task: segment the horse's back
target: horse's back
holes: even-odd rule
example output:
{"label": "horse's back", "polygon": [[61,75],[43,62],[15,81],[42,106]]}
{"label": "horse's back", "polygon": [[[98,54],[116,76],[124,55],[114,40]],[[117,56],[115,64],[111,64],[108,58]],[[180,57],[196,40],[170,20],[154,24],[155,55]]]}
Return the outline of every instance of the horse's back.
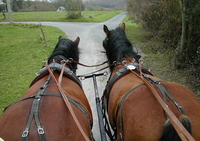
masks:
{"label": "horse's back", "polygon": [[[52,141],[61,140],[79,140],[83,138],[83,137],[79,131],[78,127],[77,127],[71,114],[65,104],[61,96],[41,96],[43,97],[40,99],[38,115],[39,113],[39,118],[41,125],[44,129],[45,135],[46,140]],[[6,110],[2,116],[0,120],[0,135],[4,140],[9,141],[22,140],[22,134],[25,129],[32,106],[33,100],[35,99],[29,99],[27,100],[21,101],[13,105]],[[63,78],[63,82],[69,84],[63,88],[67,91],[66,92],[70,94],[69,98],[74,101],[71,105],[75,114],[77,117],[84,131],[87,133],[88,137],[90,137],[91,130],[90,126],[90,122],[92,118],[91,111],[89,104],[82,89],[74,82],[68,79]],[[36,124],[34,118],[31,124],[29,133],[28,138],[30,140],[39,140]],[[42,85],[45,80],[40,80],[37,85],[33,85],[23,97],[31,96],[36,94],[35,89],[39,89]],[[49,87],[44,93],[58,94],[60,93],[58,89],[54,87]],[[87,118],[78,106],[82,106],[86,111],[88,116]],[[55,86],[54,82],[52,82],[48,85],[53,85]],[[76,104],[80,104],[77,106]]]}
{"label": "horse's back", "polygon": [[[144,83],[143,81],[132,74],[128,74],[117,81],[114,85],[110,93],[109,99],[108,112],[112,127],[115,123],[118,127],[118,139],[121,133],[123,135],[125,140],[157,140],[160,138],[166,119],[162,108],[149,89]],[[190,118],[192,126],[193,135],[195,139],[200,140],[200,119],[199,121],[200,113],[200,106],[198,101],[195,95],[191,91],[184,87],[176,83],[168,82],[163,81],[155,77],[151,76],[151,78],[160,82],[167,90],[172,96],[175,100],[178,103],[182,106],[184,110],[186,115]],[[174,104],[167,98],[167,103],[169,107],[174,113],[178,117],[180,117],[180,113]],[[162,97],[160,90],[155,86],[154,86],[158,93]]]}

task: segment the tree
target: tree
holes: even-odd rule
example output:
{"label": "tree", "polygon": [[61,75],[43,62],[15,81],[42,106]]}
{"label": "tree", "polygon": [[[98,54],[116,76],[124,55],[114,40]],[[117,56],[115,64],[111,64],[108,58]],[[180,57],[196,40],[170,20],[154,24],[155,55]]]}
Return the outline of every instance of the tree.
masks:
{"label": "tree", "polygon": [[81,17],[82,5],[82,0],[68,0],[68,4],[67,4],[66,8],[68,11],[67,18],[72,19],[77,19]]}
{"label": "tree", "polygon": [[4,2],[0,2],[0,12],[2,12],[4,18],[2,19],[6,19],[5,10],[6,12],[6,1],[4,0],[2,1]]}
{"label": "tree", "polygon": [[200,36],[200,21],[198,17],[200,16],[200,1],[198,0],[179,0],[180,5],[181,9],[182,21],[182,27],[181,44],[179,48],[178,47],[177,60],[177,67],[180,68],[184,67],[183,62],[189,63],[189,64],[194,66],[195,67],[200,66],[199,64],[200,58],[199,59],[200,51],[199,53],[200,47],[200,40],[199,42]]}

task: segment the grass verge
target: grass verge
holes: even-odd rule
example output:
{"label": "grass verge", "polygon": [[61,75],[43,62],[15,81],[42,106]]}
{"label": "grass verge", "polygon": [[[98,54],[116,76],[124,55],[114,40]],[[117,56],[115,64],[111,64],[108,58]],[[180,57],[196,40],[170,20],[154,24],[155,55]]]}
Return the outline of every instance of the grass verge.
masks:
{"label": "grass verge", "polygon": [[49,48],[44,48],[44,42],[42,38],[42,34],[38,26],[39,25],[16,24],[0,24],[0,51],[1,49],[0,56],[0,67],[1,65],[0,74],[0,114],[5,107],[20,98],[24,92],[28,89],[31,82],[34,78],[36,73],[42,66],[42,62],[51,52],[54,48],[58,40],[58,37],[61,35],[65,36],[64,33],[56,28],[45,26],[43,27],[48,42]]}

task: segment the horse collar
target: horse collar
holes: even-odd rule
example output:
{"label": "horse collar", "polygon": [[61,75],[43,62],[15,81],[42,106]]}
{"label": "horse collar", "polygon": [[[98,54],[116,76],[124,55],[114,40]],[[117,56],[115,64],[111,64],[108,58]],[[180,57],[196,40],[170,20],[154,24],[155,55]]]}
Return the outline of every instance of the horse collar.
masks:
{"label": "horse collar", "polygon": [[[112,88],[112,87],[116,81],[120,79],[122,77],[130,72],[130,70],[135,70],[139,72],[139,64],[135,62],[130,62],[132,63],[125,64],[125,66],[123,67],[117,72],[116,73],[112,78],[113,79],[110,79],[106,87],[107,91],[108,94]],[[146,67],[142,66],[142,71],[145,73],[152,75],[148,70]]]}
{"label": "horse collar", "polygon": [[[69,69],[65,67],[64,70],[64,75],[66,76],[75,82],[82,88],[82,85],[78,77]],[[49,73],[46,67],[42,68],[38,73],[36,73],[37,76],[36,77],[32,82],[30,86],[31,86],[36,82]],[[53,70],[56,71],[56,70],[60,72],[61,72],[62,68],[62,65],[58,63],[52,63],[48,66]]]}

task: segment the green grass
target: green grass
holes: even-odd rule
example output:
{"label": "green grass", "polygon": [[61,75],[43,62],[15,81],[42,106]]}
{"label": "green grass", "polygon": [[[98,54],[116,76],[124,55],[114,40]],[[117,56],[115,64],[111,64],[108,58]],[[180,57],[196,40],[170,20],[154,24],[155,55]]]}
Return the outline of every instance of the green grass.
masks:
{"label": "green grass", "polygon": [[[68,19],[66,18],[67,12],[14,12],[12,13],[13,21],[53,21],[70,22],[102,22],[107,20],[118,14],[122,13],[124,11],[82,11],[82,18],[76,19]],[[9,18],[3,20],[3,15],[0,15],[0,22],[3,21],[8,21],[8,19]],[[7,12],[6,15],[8,17]]]}
{"label": "green grass", "polygon": [[37,25],[15,24],[0,24],[0,67],[1,65],[0,72],[0,114],[3,109],[9,104],[15,101],[23,95],[26,90],[28,90],[29,86],[31,82],[34,78],[37,71],[42,67],[42,63],[45,58],[49,56],[52,50],[55,46],[58,40],[58,37],[61,35],[65,36],[64,33],[56,28],[50,27],[45,26],[44,29],[46,37],[48,41],[49,48],[44,48],[44,42],[41,38],[41,32]]}

